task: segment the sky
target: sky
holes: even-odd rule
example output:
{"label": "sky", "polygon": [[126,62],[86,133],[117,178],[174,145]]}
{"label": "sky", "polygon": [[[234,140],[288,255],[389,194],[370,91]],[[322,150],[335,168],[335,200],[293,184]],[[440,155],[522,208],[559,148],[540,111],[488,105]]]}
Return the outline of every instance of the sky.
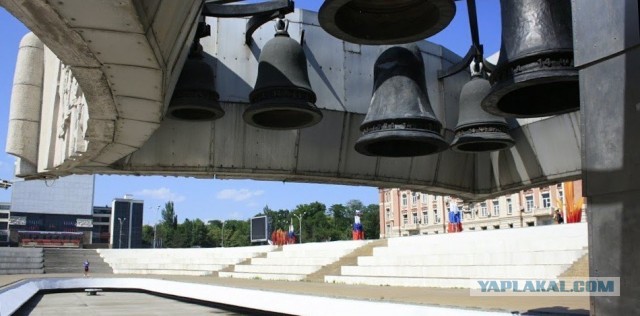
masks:
{"label": "sky", "polygon": [[[186,218],[208,220],[247,219],[258,213],[267,205],[274,210],[285,209],[292,210],[298,205],[316,202],[324,203],[328,207],[334,204],[346,204],[349,200],[356,199],[362,201],[365,205],[378,203],[378,191],[376,187],[312,184],[267,181],[204,179],[150,176],[140,177],[132,176],[98,175],[95,182],[94,205],[110,205],[113,198],[120,198],[127,194],[132,194],[134,198],[144,200],[145,204],[144,224],[152,224],[160,221],[160,211],[167,201],[173,201],[180,223]],[[13,180],[14,157],[4,152],[8,122],[11,91],[18,46],[21,39],[29,30],[3,8],[0,6],[0,29],[3,34],[0,44],[0,179]],[[453,20],[447,28],[427,40],[444,46],[463,57],[471,45],[466,1],[456,1],[457,11]],[[487,57],[500,49],[500,17],[499,0],[481,0],[476,3],[477,8],[480,39]],[[318,11],[323,1],[319,0],[295,0],[296,8]],[[0,201],[7,202],[11,201],[11,189],[5,190],[0,189]]]}

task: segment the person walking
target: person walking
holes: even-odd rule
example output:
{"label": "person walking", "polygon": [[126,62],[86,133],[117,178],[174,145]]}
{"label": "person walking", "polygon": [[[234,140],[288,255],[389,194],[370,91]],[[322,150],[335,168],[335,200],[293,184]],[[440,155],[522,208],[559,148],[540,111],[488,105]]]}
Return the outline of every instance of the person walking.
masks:
{"label": "person walking", "polygon": [[556,209],[555,212],[554,216],[554,220],[556,223],[557,224],[563,224],[564,222],[563,216],[562,215],[558,209]]}
{"label": "person walking", "polygon": [[88,260],[86,258],[83,264],[84,270],[84,276],[87,277],[89,272],[89,268],[90,264]]}

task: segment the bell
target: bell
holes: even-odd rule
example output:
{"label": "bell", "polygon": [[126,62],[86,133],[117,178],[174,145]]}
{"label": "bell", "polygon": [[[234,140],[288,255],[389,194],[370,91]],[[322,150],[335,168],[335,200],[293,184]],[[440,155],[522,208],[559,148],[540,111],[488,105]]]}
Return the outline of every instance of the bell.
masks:
{"label": "bell", "polygon": [[250,105],[245,111],[243,115],[244,120],[249,124],[257,127],[271,129],[299,129],[314,125],[322,119],[322,112],[315,106],[316,96],[312,90],[309,82],[306,57],[300,44],[289,37],[284,22],[279,20],[276,27],[277,31],[275,37],[266,43],[259,57],[258,74],[254,90],[249,94]]}
{"label": "bell", "polygon": [[547,116],[579,110],[578,70],[574,66],[571,5],[571,0],[501,0],[502,28],[502,42],[499,59],[491,78],[492,88],[490,94],[482,101],[482,106],[487,112],[506,117],[536,117]]}
{"label": "bell", "polygon": [[437,33],[446,27],[454,17],[456,10],[454,0],[325,0],[318,13],[319,23],[324,30],[335,37],[351,43],[370,45],[383,45],[409,43],[424,39]]}
{"label": "bell", "polygon": [[219,103],[219,94],[214,90],[215,84],[214,72],[210,65],[203,60],[202,51],[202,45],[196,44],[190,53],[181,73],[168,108],[167,116],[174,119],[190,121],[210,121],[215,120],[224,116],[224,112]]}
{"label": "bell", "polygon": [[428,100],[422,56],[416,44],[391,47],[384,51],[375,62],[374,71],[374,91],[368,112],[360,128],[362,135],[355,144],[355,150],[364,155],[371,156],[398,157],[406,157],[427,155],[439,152],[447,148],[448,144],[441,135],[442,126],[435,116]]}
{"label": "bell", "polygon": [[459,112],[458,123],[455,130],[455,136],[451,146],[452,149],[459,152],[467,152],[471,153],[478,152],[496,151],[508,148],[514,145],[514,141],[508,133],[508,126],[505,119],[486,112],[481,107],[480,103],[487,95],[491,88],[489,81],[482,77],[482,72],[474,73],[470,81],[463,86],[460,96],[459,103]]}

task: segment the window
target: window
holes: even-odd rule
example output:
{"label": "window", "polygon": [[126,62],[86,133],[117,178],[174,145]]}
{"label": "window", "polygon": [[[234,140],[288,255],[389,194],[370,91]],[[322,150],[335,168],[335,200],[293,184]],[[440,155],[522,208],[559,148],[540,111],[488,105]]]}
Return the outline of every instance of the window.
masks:
{"label": "window", "polygon": [[528,227],[532,227],[536,225],[535,224],[534,222],[526,222],[526,224]]}
{"label": "window", "polygon": [[487,204],[486,202],[482,202],[481,204],[480,202],[481,214],[483,217],[487,217],[489,215],[488,213]]}
{"label": "window", "polygon": [[408,216],[409,215],[405,214],[403,216],[403,225],[407,225],[408,223]]}
{"label": "window", "polygon": [[526,201],[526,210],[527,212],[531,212],[534,208],[534,202],[533,195],[528,195],[525,197]]}
{"label": "window", "polygon": [[434,222],[436,223],[440,223],[441,220],[439,215],[438,210],[433,210],[434,216]]}
{"label": "window", "polygon": [[407,196],[406,194],[402,194],[402,205],[405,206],[406,206],[408,202],[407,200]]}
{"label": "window", "polygon": [[413,217],[413,222],[414,224],[418,224],[419,223],[418,218],[418,214],[416,213],[412,213]]}
{"label": "window", "polygon": [[421,196],[422,203],[427,203],[428,201],[428,195],[424,193],[422,193]]}
{"label": "window", "polygon": [[386,191],[385,194],[385,201],[390,201],[391,197],[391,195],[389,191]]}
{"label": "window", "polygon": [[492,201],[493,209],[493,215],[495,216],[499,216],[500,214],[499,202],[498,200],[494,200]]}
{"label": "window", "polygon": [[422,216],[423,214],[422,223],[424,224],[428,224],[428,212],[425,210],[423,210]]}
{"label": "window", "polygon": [[564,202],[564,191],[562,185],[563,184],[558,184],[557,187],[559,203],[560,203],[559,208]]}
{"label": "window", "polygon": [[391,216],[392,214],[389,208],[387,208],[386,211],[386,217],[387,219],[391,219]]}
{"label": "window", "polygon": [[414,205],[418,203],[419,197],[419,193],[415,192],[413,192],[412,195],[412,204]]}
{"label": "window", "polygon": [[499,225],[495,225],[494,224],[493,229],[500,229],[500,226]]}
{"label": "window", "polygon": [[507,214],[510,215],[513,213],[513,206],[511,198],[507,198]]}
{"label": "window", "polygon": [[551,206],[551,200],[549,191],[541,194],[542,198],[542,207],[545,208],[550,208]]}
{"label": "window", "polygon": [[508,224],[508,226],[509,228],[513,228],[513,226],[514,228],[513,223],[512,223]]}
{"label": "window", "polygon": [[487,230],[487,226],[481,226],[481,228],[480,226],[481,230]]}

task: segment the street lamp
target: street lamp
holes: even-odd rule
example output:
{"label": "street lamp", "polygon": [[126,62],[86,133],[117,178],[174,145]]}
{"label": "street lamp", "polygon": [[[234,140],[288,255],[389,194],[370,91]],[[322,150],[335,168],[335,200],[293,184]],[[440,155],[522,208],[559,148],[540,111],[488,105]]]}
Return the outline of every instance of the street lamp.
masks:
{"label": "street lamp", "polygon": [[[154,233],[153,244],[153,248],[156,248],[157,242],[157,220],[156,223],[154,225]],[[160,210],[160,205],[158,205],[157,207],[158,213]]]}
{"label": "street lamp", "polygon": [[302,243],[302,217],[306,214],[303,212],[299,215],[292,213],[292,215],[296,216],[299,220],[299,243]]}
{"label": "street lamp", "polygon": [[121,249],[122,235],[122,226],[125,221],[126,223],[126,218],[118,218],[119,224],[120,233],[119,234],[119,249]]}
{"label": "street lamp", "polygon": [[224,247],[224,230],[225,222],[227,221],[222,221],[222,225],[221,240],[221,247],[225,248]]}

